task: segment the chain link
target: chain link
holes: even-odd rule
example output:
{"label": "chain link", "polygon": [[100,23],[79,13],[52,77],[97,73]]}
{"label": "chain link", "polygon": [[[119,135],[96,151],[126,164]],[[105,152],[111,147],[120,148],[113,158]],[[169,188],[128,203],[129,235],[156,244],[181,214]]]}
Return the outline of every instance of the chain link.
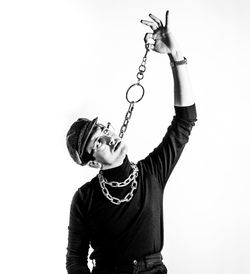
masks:
{"label": "chain link", "polygon": [[99,177],[102,182],[103,180],[105,184],[108,185],[112,187],[119,187],[117,188],[128,186],[126,185],[130,184],[134,177],[134,175],[132,172],[129,176],[125,181],[121,182],[117,182],[115,181],[109,182],[105,179],[101,173],[100,172]]}
{"label": "chain link", "polygon": [[134,107],[134,102],[131,102],[129,106],[128,110],[125,116],[125,119],[122,126],[120,130],[119,137],[122,139],[124,135],[125,131],[126,132],[129,121],[132,115],[132,114]]}
{"label": "chain link", "polygon": [[[144,94],[144,88],[140,83],[140,81],[144,78],[144,74],[146,70],[146,67],[147,55],[149,51],[149,46],[150,45],[146,44],[146,52],[141,63],[139,67],[139,71],[136,76],[138,81],[136,84],[131,85],[128,89],[126,93],[126,98],[127,100],[130,104],[127,112],[126,113],[124,121],[122,126],[121,127],[119,135],[120,138],[123,138],[125,132],[126,132],[129,122],[130,119],[132,115],[132,112],[134,108],[134,104],[138,102],[143,98]],[[136,101],[130,101],[128,97],[128,95],[129,91],[135,86],[138,86],[142,88],[142,94],[141,98]]]}
{"label": "chain link", "polygon": [[[138,167],[133,163],[131,163],[132,169],[133,167],[133,171],[130,175],[125,181],[121,182],[108,182],[103,176],[101,172],[98,174],[99,182],[100,186],[105,197],[112,203],[116,205],[119,205],[124,202],[128,202],[132,199],[134,194],[133,193],[136,188],[137,190],[137,183],[136,179],[138,175]],[[111,196],[106,186],[107,185],[111,186],[112,187],[122,187],[126,186],[131,183],[131,188],[130,192],[126,194],[126,196],[122,199],[121,199]]]}
{"label": "chain link", "polygon": [[146,66],[147,54],[149,51],[149,49],[147,45],[146,47],[146,52],[143,58],[141,65],[139,67],[139,72],[137,74],[138,84],[144,77],[144,73],[146,70]]}

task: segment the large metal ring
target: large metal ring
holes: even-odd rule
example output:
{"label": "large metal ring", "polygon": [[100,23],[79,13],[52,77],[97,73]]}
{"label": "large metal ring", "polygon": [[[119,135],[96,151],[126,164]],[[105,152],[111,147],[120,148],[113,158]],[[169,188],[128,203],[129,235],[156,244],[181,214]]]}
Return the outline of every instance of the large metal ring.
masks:
{"label": "large metal ring", "polygon": [[[134,83],[136,84],[131,85],[128,89],[126,93],[126,98],[129,103],[136,103],[140,101],[141,101],[144,96],[145,91],[143,86],[139,83]],[[142,91],[142,95],[141,96],[138,100],[134,101],[130,101],[128,97],[129,92],[134,86],[138,86],[141,87]]]}

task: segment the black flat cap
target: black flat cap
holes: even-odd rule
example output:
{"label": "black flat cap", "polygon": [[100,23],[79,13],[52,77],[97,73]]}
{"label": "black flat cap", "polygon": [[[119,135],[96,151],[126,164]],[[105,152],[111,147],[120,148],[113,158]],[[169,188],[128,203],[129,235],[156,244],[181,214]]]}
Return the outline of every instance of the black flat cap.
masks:
{"label": "black flat cap", "polygon": [[90,154],[85,151],[88,140],[97,122],[97,116],[96,118],[91,121],[91,120],[84,118],[80,118],[75,122],[73,123],[68,132],[66,138],[66,142],[68,150],[70,154],[70,155],[75,162],[80,165],[86,165],[89,161],[95,159]]}

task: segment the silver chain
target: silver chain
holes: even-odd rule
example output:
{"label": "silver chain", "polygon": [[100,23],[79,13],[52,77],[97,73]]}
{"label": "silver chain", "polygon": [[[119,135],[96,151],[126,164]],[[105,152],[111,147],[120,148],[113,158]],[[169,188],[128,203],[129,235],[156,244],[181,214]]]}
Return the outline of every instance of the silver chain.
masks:
{"label": "silver chain", "polygon": [[[134,107],[134,104],[138,102],[143,98],[144,94],[144,88],[140,83],[140,82],[144,77],[144,72],[146,71],[146,67],[147,55],[149,51],[149,44],[146,44],[146,52],[141,63],[139,67],[139,71],[136,76],[138,81],[134,84],[129,87],[126,93],[126,98],[127,100],[130,104],[127,112],[126,113],[125,118],[120,130],[119,137],[122,139],[127,129],[130,118],[131,118]],[[139,86],[142,90],[142,95],[139,99],[135,101],[131,101],[128,97],[128,94],[131,89],[136,86]]]}
{"label": "silver chain", "polygon": [[[136,179],[138,175],[138,167],[133,163],[131,163],[132,169],[133,167],[133,171],[130,175],[125,181],[121,182],[117,182],[111,181],[113,182],[108,182],[107,179],[105,179],[101,173],[101,171],[98,175],[99,181],[100,186],[105,197],[112,203],[116,205],[119,205],[124,202],[128,202],[132,199],[134,194],[134,190],[137,189],[137,183]],[[107,185],[111,186],[112,187],[124,187],[130,184],[131,182],[131,189],[129,193],[122,199],[121,199],[111,196],[106,186]]]}
{"label": "silver chain", "polygon": [[119,136],[122,140],[123,137],[125,132],[126,132],[130,118],[131,118],[133,109],[134,109],[134,102],[131,102],[129,106],[127,113],[126,111],[125,119],[122,126],[120,130]]}

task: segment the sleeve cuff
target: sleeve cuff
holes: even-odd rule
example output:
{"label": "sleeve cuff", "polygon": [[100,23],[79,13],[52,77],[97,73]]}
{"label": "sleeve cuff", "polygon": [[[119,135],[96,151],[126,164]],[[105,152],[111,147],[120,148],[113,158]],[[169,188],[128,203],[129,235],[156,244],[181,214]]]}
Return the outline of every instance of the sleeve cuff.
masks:
{"label": "sleeve cuff", "polygon": [[178,106],[174,106],[175,108],[176,117],[187,120],[196,121],[197,119],[196,107],[194,103],[193,105],[189,106],[184,106],[182,107]]}

